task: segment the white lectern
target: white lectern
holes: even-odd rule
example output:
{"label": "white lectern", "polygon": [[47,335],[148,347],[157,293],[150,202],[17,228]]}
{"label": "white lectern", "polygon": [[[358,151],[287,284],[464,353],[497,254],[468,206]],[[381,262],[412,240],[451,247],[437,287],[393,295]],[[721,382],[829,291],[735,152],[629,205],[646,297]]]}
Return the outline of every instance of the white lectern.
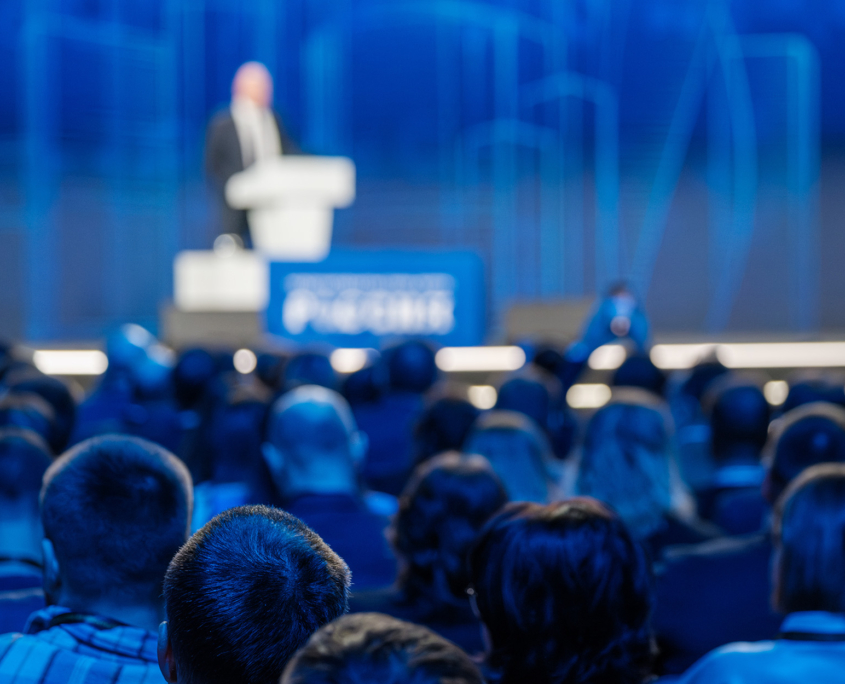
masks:
{"label": "white lectern", "polygon": [[232,208],[247,210],[251,234],[255,249],[271,260],[284,261],[322,261],[330,251],[334,208],[348,207],[355,198],[355,166],[349,159],[338,157],[284,156],[260,162],[231,177],[226,186],[226,200]]}
{"label": "white lectern", "polygon": [[178,254],[174,262],[174,303],[180,311],[262,311],[266,306],[269,293],[268,262],[273,261],[317,262],[327,257],[330,250],[334,209],[349,206],[355,198],[355,166],[351,160],[338,157],[284,156],[258,163],[231,177],[226,187],[226,199],[232,207],[247,210],[254,250],[184,251]]}

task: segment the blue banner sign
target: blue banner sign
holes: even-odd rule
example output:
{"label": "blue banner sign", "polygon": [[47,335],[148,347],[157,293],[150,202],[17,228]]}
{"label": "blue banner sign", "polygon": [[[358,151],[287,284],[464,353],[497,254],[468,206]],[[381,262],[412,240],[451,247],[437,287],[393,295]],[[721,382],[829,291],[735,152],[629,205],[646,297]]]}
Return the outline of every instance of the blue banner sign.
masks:
{"label": "blue banner sign", "polygon": [[449,346],[474,345],[483,343],[485,294],[481,259],[472,252],[336,251],[320,263],[271,263],[270,268],[270,298],[266,316],[268,332],[298,342],[325,342],[340,347],[378,347],[381,342],[402,337],[424,338]]}

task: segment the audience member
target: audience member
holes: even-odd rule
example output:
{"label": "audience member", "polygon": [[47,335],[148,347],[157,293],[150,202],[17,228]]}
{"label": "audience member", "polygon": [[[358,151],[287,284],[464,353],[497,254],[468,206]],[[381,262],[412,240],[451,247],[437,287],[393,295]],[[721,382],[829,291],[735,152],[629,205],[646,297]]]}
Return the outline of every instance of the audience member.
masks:
{"label": "audience member", "polygon": [[775,547],[773,604],[778,611],[786,615],[777,640],[724,646],[705,657],[684,676],[683,682],[709,684],[769,684],[803,682],[822,684],[841,682],[845,668],[845,540],[845,464],[819,464],[807,469],[790,484],[775,508],[773,527]]}
{"label": "audience member", "polygon": [[345,563],[322,539],[298,519],[280,510],[262,506],[232,508],[213,519],[191,537],[171,561],[164,583],[167,621],[160,626],[158,654],[161,671],[167,681],[185,684],[277,684],[288,660],[317,629],[345,613],[350,575]]}
{"label": "audience member", "polygon": [[52,461],[49,447],[40,436],[32,432],[15,428],[1,428],[0,433],[0,634],[21,630],[30,614],[43,606],[41,547],[42,531],[39,510],[39,495],[43,476]]}
{"label": "audience member", "polygon": [[317,385],[333,390],[337,389],[339,384],[338,377],[327,355],[315,352],[303,352],[291,357],[285,365],[284,372],[285,389],[289,390],[304,385]]}
{"label": "audience member", "polygon": [[53,418],[50,431],[47,440],[54,454],[59,454],[67,448],[75,424],[76,414],[76,400],[69,386],[60,380],[40,373],[34,374],[25,374],[21,377],[9,382],[10,393],[24,393],[37,395],[49,404],[53,411]]}
{"label": "audience member", "polygon": [[437,370],[433,350],[425,343],[418,341],[408,341],[384,352],[381,362],[381,370],[387,373],[387,388],[377,401],[354,406],[355,417],[361,430],[369,437],[369,451],[362,474],[371,489],[397,496],[401,493],[414,467],[413,440],[413,429],[425,407],[423,395],[434,383],[437,378]]}
{"label": "audience member", "polygon": [[546,684],[615,682],[619,684],[644,682],[651,672],[652,642],[649,618],[653,601],[648,559],[620,520],[599,502],[588,498],[579,498],[544,506],[528,503],[510,504],[487,524],[470,556],[470,573],[477,610],[489,636],[489,649],[485,660],[490,684]]}
{"label": "audience member", "polygon": [[760,460],[767,439],[771,408],[759,386],[741,378],[735,378],[724,382],[716,381],[709,397],[710,428],[713,461],[716,468],[710,485],[696,492],[700,514],[730,534],[743,534],[761,530],[766,507],[760,488],[766,471]]}
{"label": "audience member", "polygon": [[642,389],[662,397],[664,393],[667,378],[665,373],[657,367],[646,353],[634,353],[629,355],[614,373],[611,384],[615,387],[633,387]]}
{"label": "audience member", "polygon": [[47,442],[54,429],[55,413],[50,405],[40,396],[30,393],[9,392],[0,399],[0,427],[18,428],[36,433]]}
{"label": "audience member", "polygon": [[595,413],[588,424],[576,484],[576,491],[580,494],[597,498],[611,507],[623,520],[632,534],[645,546],[653,560],[659,560],[665,548],[673,544],[695,543],[718,537],[720,531],[690,515],[681,516],[677,491],[680,484],[672,471],[671,432],[668,417],[662,403],[653,395],[634,389],[619,391],[615,400]]}
{"label": "audience member", "polygon": [[393,523],[391,537],[400,568],[396,587],[364,592],[354,592],[349,606],[352,612],[380,612],[425,625],[473,654],[482,650],[480,626],[472,611],[466,592],[469,581],[466,567],[467,555],[479,531],[489,518],[507,502],[507,496],[501,483],[485,459],[478,456],[463,457],[455,452],[439,455],[418,467],[401,498],[398,512]]}
{"label": "audience member", "polygon": [[367,450],[367,437],[359,432],[347,402],[337,392],[313,385],[299,387],[280,398],[271,410],[264,452],[275,485],[279,505],[315,530],[351,566],[356,588],[383,586],[391,583],[395,576],[395,563],[385,535],[391,511],[376,508],[384,499],[368,497],[360,490],[359,469]]}
{"label": "audience member", "polygon": [[289,664],[280,684],[360,684],[364,682],[376,682],[380,684],[482,684],[483,680],[477,667],[468,656],[453,644],[424,627],[376,613],[368,613],[341,617],[317,631]]}
{"label": "audience member", "polygon": [[43,526],[43,580],[48,607],[31,615],[25,633],[0,636],[0,680],[6,684],[27,684],[31,682],[87,684],[153,682],[157,673],[155,631],[163,616],[162,583],[169,560],[186,540],[191,506],[191,480],[186,468],[173,456],[156,445],[133,437],[105,436],[83,442],[54,462],[45,474],[41,497],[41,519]]}
{"label": "audience member", "polygon": [[[693,546],[674,549],[667,553],[657,579],[657,597],[654,624],[660,645],[662,668],[667,673],[680,673],[713,648],[735,641],[760,641],[776,636],[780,621],[770,605],[770,571],[772,547],[768,531],[756,534],[716,540]],[[812,465],[828,462],[845,462],[845,409],[829,404],[817,403],[803,406],[790,412],[773,424],[766,450],[767,475],[763,485],[763,496],[772,504],[793,478]]]}
{"label": "audience member", "polygon": [[464,446],[465,453],[480,454],[488,460],[506,488],[510,500],[543,503],[556,499],[560,492],[559,482],[560,477],[546,437],[537,425],[525,415],[517,412],[496,410],[484,413],[478,418]]}
{"label": "audience member", "polygon": [[467,400],[453,397],[444,397],[435,401],[424,410],[414,429],[414,444],[415,462],[419,464],[436,455],[448,451],[460,451],[480,411]]}

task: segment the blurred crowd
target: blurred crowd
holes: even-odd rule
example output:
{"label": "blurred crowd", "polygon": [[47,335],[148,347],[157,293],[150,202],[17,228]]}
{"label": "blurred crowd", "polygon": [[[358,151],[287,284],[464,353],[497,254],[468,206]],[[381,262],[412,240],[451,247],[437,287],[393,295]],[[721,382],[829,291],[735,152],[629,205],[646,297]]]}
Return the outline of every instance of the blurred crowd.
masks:
{"label": "blurred crowd", "polygon": [[[482,411],[468,399],[467,387],[439,372],[431,345],[413,339],[382,350],[371,364],[351,374],[338,374],[323,351],[256,352],[253,371],[237,372],[231,351],[198,348],[172,353],[141,327],[128,324],[107,339],[108,368],[86,394],[65,380],[41,374],[14,346],[0,347],[0,634],[0,684],[183,682],[308,683],[630,683],[655,680],[691,682],[835,682],[845,670],[845,382],[834,374],[796,374],[784,404],[773,408],[762,391],[767,378],[728,370],[712,357],[671,376],[651,363],[647,318],[634,304],[621,317],[618,296],[601,302],[571,345],[529,345],[527,365],[498,379],[496,406]],[[594,411],[573,411],[565,399],[597,347],[622,340],[629,356],[613,374],[611,401]]]}

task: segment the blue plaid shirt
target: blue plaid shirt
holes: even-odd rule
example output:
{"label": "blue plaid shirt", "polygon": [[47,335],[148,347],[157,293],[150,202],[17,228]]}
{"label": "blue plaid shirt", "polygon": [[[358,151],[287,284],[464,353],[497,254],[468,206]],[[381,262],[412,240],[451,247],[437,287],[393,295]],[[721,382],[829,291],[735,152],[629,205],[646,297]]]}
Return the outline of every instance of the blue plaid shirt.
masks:
{"label": "blue plaid shirt", "polygon": [[164,680],[158,668],[156,650],[157,636],[151,632],[131,626],[71,622],[50,627],[51,621],[59,615],[70,613],[69,609],[53,606],[36,612],[30,618],[25,629],[26,634],[14,633],[0,636],[0,683],[5,684],[162,684]]}

